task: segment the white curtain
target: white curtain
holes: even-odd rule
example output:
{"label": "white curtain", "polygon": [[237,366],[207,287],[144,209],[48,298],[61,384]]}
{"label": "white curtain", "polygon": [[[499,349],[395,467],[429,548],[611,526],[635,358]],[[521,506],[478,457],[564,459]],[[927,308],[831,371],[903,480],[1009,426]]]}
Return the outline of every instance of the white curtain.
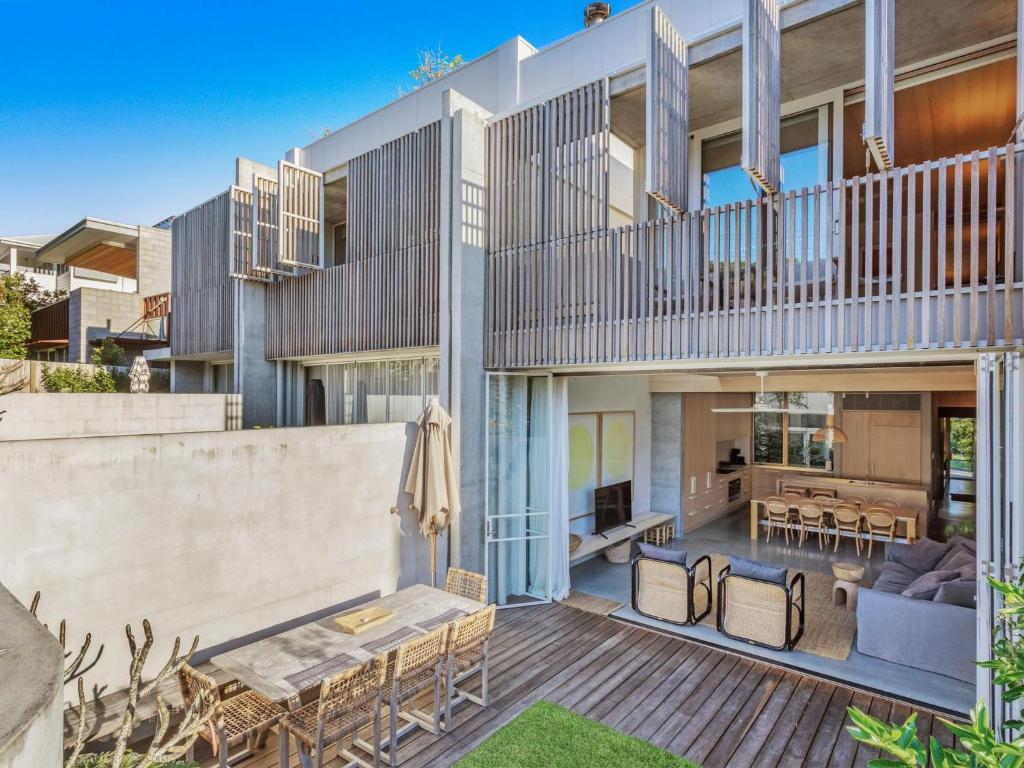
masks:
{"label": "white curtain", "polygon": [[568,379],[563,377],[553,379],[552,402],[553,423],[551,427],[551,560],[551,592],[553,600],[561,600],[568,596],[570,586],[569,563],[569,500],[568,475]]}
{"label": "white curtain", "polygon": [[[495,472],[494,502],[496,515],[502,515],[495,523],[497,538],[514,539],[525,535],[525,511],[527,495],[527,378],[520,376],[494,377],[492,392],[493,433],[491,465]],[[507,604],[509,596],[522,595],[527,591],[526,562],[527,558],[526,541],[503,541],[496,546],[496,594],[499,605]]]}

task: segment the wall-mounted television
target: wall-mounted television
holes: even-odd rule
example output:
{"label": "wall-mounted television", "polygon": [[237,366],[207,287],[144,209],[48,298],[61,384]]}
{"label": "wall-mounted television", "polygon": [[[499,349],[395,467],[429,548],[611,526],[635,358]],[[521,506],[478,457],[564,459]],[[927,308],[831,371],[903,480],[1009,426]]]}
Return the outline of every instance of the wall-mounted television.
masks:
{"label": "wall-mounted television", "polygon": [[595,514],[595,534],[600,534],[610,529],[630,523],[632,518],[632,484],[629,480],[618,483],[596,488],[594,492]]}

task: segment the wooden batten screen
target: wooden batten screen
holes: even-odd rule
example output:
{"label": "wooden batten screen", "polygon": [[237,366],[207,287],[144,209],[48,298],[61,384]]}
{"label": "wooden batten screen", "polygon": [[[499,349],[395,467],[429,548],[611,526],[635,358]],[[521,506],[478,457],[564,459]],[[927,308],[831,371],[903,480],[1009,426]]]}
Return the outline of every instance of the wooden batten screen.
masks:
{"label": "wooden batten screen", "polygon": [[608,183],[610,126],[608,81],[599,80],[494,122],[487,127],[488,251],[493,252],[580,237],[608,227]]}
{"label": "wooden batten screen", "polygon": [[231,236],[229,269],[231,277],[250,280],[267,281],[268,275],[255,269],[253,257],[253,192],[234,185],[230,189],[230,206]]}
{"label": "wooden batten screen", "polygon": [[276,275],[292,276],[295,270],[284,266],[279,262],[278,237],[278,182],[271,178],[255,176],[253,180],[252,197],[252,240],[253,244],[252,255],[253,271],[257,274],[269,276]]}
{"label": "wooden batten screen", "polygon": [[175,219],[172,225],[172,290],[174,301],[172,353],[175,357],[231,350],[234,344],[234,294],[229,265],[232,258],[231,217],[231,189],[196,207]]}
{"label": "wooden batten screen", "polygon": [[47,306],[34,310],[31,315],[31,333],[29,344],[43,347],[49,342],[62,342],[66,344],[69,339],[69,300],[65,298]]}
{"label": "wooden batten screen", "polygon": [[771,194],[779,191],[781,179],[780,148],[781,49],[779,0],[745,0],[743,22],[742,75],[742,143],[741,166],[765,192]]}
{"label": "wooden batten screen", "polygon": [[324,191],[322,174],[284,161],[278,161],[278,230],[279,262],[284,266],[322,269],[324,262]]}
{"label": "wooden batten screen", "polygon": [[656,6],[652,6],[647,69],[646,112],[647,116],[646,181],[648,194],[664,206],[677,212],[684,212],[687,208],[689,134],[688,129],[688,53],[686,43],[665,14]]}
{"label": "wooden batten screen", "polygon": [[865,108],[864,139],[879,170],[889,170],[893,169],[894,143],[894,72],[895,50],[895,0],[865,0]]}
{"label": "wooden batten screen", "polygon": [[348,169],[347,230],[347,261],[351,262],[416,249],[439,242],[441,161],[440,120],[396,139],[351,160]]}

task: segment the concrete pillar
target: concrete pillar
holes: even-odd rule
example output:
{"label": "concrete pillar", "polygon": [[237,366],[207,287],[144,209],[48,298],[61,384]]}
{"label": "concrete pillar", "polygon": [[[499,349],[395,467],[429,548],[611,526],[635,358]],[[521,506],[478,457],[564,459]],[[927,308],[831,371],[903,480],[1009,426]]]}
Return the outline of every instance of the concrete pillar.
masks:
{"label": "concrete pillar", "polygon": [[277,424],[276,363],[265,358],[265,284],[242,280],[235,280],[236,297],[235,340],[234,360],[235,392],[243,396],[243,426],[247,428],[255,426],[272,426]]}
{"label": "concrete pillar", "polygon": [[474,571],[483,572],[486,404],[485,399],[485,306],[485,120],[489,113],[457,92],[449,90],[442,95],[442,193],[440,289],[441,314],[440,329],[440,402],[453,415],[453,452],[459,469],[462,513],[449,535],[449,563]]}
{"label": "concrete pillar", "polygon": [[18,252],[16,247],[11,247],[10,252],[10,273],[13,274],[17,272],[17,260]]}

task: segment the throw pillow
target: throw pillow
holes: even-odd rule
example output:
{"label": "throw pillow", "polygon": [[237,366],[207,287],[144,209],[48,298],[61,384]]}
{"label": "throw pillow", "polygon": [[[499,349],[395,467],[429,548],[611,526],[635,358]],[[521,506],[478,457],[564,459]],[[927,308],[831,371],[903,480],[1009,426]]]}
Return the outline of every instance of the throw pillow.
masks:
{"label": "throw pillow", "polygon": [[976,554],[965,547],[961,545],[954,545],[947,554],[943,556],[939,562],[934,566],[933,570],[959,570],[972,567],[976,568]]}
{"label": "throw pillow", "polygon": [[645,557],[661,561],[679,564],[685,566],[687,553],[684,551],[660,547],[650,544],[639,542],[640,553]]}
{"label": "throw pillow", "polygon": [[905,597],[923,600],[933,600],[941,584],[959,578],[959,571],[931,571],[919,577],[906,588],[901,594]]}
{"label": "throw pillow", "polygon": [[886,560],[899,563],[908,567],[918,574],[924,574],[935,569],[936,565],[951,548],[950,544],[937,542],[928,538],[922,538],[911,545],[901,544],[891,545],[887,554]]}
{"label": "throw pillow", "polygon": [[932,602],[954,605],[972,609],[976,608],[976,585],[973,580],[963,579],[957,579],[940,585],[934,597]]}
{"label": "throw pillow", "polygon": [[958,546],[967,548],[971,552],[976,554],[977,550],[977,545],[974,539],[967,538],[958,534],[950,538],[947,543],[953,546]]}
{"label": "throw pillow", "polygon": [[730,556],[730,575],[739,576],[767,581],[785,586],[787,581],[788,569],[737,556]]}

